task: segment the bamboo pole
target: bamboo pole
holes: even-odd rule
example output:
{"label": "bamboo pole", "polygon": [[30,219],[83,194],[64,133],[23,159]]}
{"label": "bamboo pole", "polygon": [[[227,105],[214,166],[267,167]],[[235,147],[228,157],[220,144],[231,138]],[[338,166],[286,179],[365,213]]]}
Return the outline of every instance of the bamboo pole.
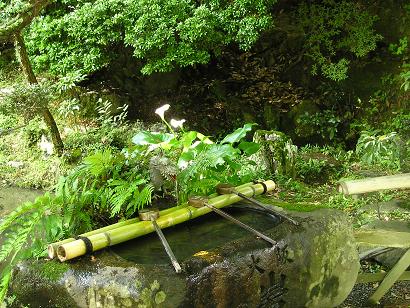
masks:
{"label": "bamboo pole", "polygon": [[374,293],[369,299],[369,303],[377,304],[382,297],[393,285],[403,274],[410,264],[410,249],[405,252],[405,253],[391,270],[387,274]]}
{"label": "bamboo pole", "polygon": [[[116,228],[125,226],[133,224],[138,222],[141,220],[138,218],[133,218],[128,220],[127,220],[110,225],[94,230],[79,235],[79,237],[89,237],[89,236],[97,234],[106,232],[112,230]],[[48,246],[48,255],[50,259],[57,257],[57,250],[59,246],[68,243],[72,242],[76,240],[75,238],[69,238],[64,240],[50,244]],[[178,208],[182,208],[184,206],[177,206],[177,207],[166,209],[160,212],[162,216],[163,215],[166,215],[178,209]]]}
{"label": "bamboo pole", "polygon": [[353,195],[389,189],[406,189],[410,188],[410,173],[403,174],[388,176],[384,176],[364,179],[358,180],[344,181],[340,182],[338,187],[338,191],[346,195]]}
{"label": "bamboo pole", "polygon": [[406,248],[410,247],[410,232],[403,232],[387,230],[379,229],[359,229],[354,232],[354,236],[358,244],[362,244],[367,246],[376,247],[383,247]]}
{"label": "bamboo pole", "polygon": [[[140,221],[135,223],[117,228],[104,232],[95,234],[87,237],[87,241],[91,246],[92,252],[139,237],[155,231],[153,224],[149,221]],[[185,206],[160,217],[156,221],[159,227],[163,229],[189,220],[207,214],[213,210],[207,207],[195,208],[191,206]],[[87,245],[85,240],[80,239],[60,245],[57,250],[57,255],[60,261],[66,261],[86,254],[87,250]],[[240,201],[242,198],[234,194],[216,196],[208,200],[208,203],[217,208],[222,208],[236,202]],[[264,187],[260,184],[256,184],[236,189],[240,192],[247,196],[259,195],[264,192]],[[269,180],[264,182],[268,191],[275,189],[276,185],[273,181]]]}
{"label": "bamboo pole", "polygon": [[[138,218],[133,218],[128,220],[120,222],[110,225],[94,230],[78,235],[82,237],[88,237],[97,234],[106,232],[117,228],[133,224],[141,220]],[[76,240],[75,238],[69,238],[64,240],[49,244],[48,247],[48,255],[51,260],[57,257],[57,250],[60,245],[66,244],[72,242]],[[176,210],[181,208],[185,208],[185,205],[178,206],[167,209],[160,211],[160,216],[166,215]],[[238,189],[246,187],[253,185],[252,181],[238,186]],[[209,197],[215,197],[219,195],[215,193]]]}
{"label": "bamboo pole", "polygon": [[[386,276],[389,273],[385,272],[381,272],[379,273],[365,273],[359,274],[356,282],[357,284],[366,283],[379,282],[383,280]],[[409,281],[410,279],[410,271],[406,271],[396,280],[399,281]]]}

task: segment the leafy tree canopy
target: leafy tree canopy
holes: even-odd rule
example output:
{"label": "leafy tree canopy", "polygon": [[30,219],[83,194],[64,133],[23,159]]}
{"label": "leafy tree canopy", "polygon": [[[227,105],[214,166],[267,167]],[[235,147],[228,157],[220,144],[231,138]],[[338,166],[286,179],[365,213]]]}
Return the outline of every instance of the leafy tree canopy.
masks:
{"label": "leafy tree canopy", "polygon": [[359,2],[345,1],[325,0],[318,3],[301,3],[299,7],[297,21],[306,34],[305,47],[306,55],[313,60],[312,70],[312,74],[316,75],[320,72],[326,77],[336,81],[346,79],[349,63],[349,55],[353,55],[360,58],[365,56],[370,52],[376,49],[376,43],[383,38],[374,31],[373,27],[377,17],[370,14]]}
{"label": "leafy tree canopy", "polygon": [[116,57],[115,47],[124,44],[133,48],[134,56],[145,63],[141,71],[145,74],[168,71],[174,68],[206,63],[210,60],[211,54],[218,54],[224,46],[235,42],[243,50],[249,49],[258,38],[260,33],[272,25],[272,20],[269,10],[277,0],[205,0],[201,1],[187,0],[106,0],[84,1],[60,0],[50,7],[45,15],[33,22],[27,34],[27,44],[36,68],[40,70],[48,70],[57,75],[64,75],[74,71],[82,73],[90,73],[105,66]]}

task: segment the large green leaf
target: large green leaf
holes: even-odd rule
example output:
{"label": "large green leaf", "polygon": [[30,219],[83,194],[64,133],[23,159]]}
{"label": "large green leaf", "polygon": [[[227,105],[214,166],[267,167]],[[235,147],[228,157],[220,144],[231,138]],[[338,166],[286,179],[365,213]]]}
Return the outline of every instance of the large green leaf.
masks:
{"label": "large green leaf", "polygon": [[165,142],[169,142],[176,137],[172,134],[166,133],[155,133],[157,132],[152,133],[147,131],[142,131],[134,136],[132,139],[132,142],[137,145],[138,145],[160,144]]}
{"label": "large green leaf", "polygon": [[221,142],[221,144],[228,143],[233,143],[238,142],[243,138],[246,136],[247,132],[251,131],[253,126],[257,124],[255,123],[247,123],[241,128],[236,129],[234,132],[226,136]]}
{"label": "large green leaf", "polygon": [[191,151],[184,152],[181,154],[178,160],[178,166],[179,168],[183,168],[187,166],[189,162],[193,160],[195,156],[194,153],[194,151],[190,150]]}
{"label": "large green leaf", "polygon": [[254,142],[249,142],[243,141],[239,144],[238,148],[243,151],[246,155],[251,155],[255,153],[260,149],[260,145],[259,144]]}
{"label": "large green leaf", "polygon": [[191,146],[193,141],[197,138],[197,135],[198,133],[194,131],[190,131],[185,133],[184,133],[180,141],[185,149],[190,147]]}

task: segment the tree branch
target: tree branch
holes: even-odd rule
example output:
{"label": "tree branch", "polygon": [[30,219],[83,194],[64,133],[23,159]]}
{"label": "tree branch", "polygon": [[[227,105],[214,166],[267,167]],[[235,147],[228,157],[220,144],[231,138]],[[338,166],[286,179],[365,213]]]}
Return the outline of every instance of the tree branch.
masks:
{"label": "tree branch", "polygon": [[17,33],[21,32],[24,28],[30,24],[35,17],[39,15],[41,11],[51,3],[51,0],[30,0],[30,6],[23,11],[17,14],[14,18],[6,19],[0,26],[0,41],[6,41],[4,42],[10,41],[10,37]]}

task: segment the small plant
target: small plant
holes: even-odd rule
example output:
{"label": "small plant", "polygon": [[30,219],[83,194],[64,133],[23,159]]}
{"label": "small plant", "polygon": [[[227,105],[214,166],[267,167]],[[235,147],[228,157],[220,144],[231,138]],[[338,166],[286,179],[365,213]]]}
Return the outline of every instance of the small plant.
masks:
{"label": "small plant", "polygon": [[[325,77],[335,81],[340,81],[346,79],[350,61],[347,52],[359,58],[363,57],[376,48],[376,43],[383,37],[375,32],[373,28],[376,17],[368,13],[359,3],[352,1],[341,1],[327,0],[318,2],[303,2],[299,7],[297,21],[306,34],[305,46],[306,54],[313,62],[311,69],[312,74],[315,75],[320,73]],[[344,58],[341,54],[345,54]]]}
{"label": "small plant", "polygon": [[309,134],[313,135],[314,134],[319,133],[324,140],[334,140],[338,131],[340,125],[342,121],[341,117],[336,114],[334,110],[326,110],[312,114],[306,113],[296,120],[302,126],[297,128],[297,133],[302,136],[306,135],[308,130]]}
{"label": "small plant", "polygon": [[400,169],[402,157],[402,153],[401,153],[403,145],[399,135],[395,132],[391,132],[387,134],[379,135],[380,131],[376,131],[373,132],[363,131],[357,143],[356,152],[360,157],[361,161],[369,165],[377,165],[377,164],[391,168]]}
{"label": "small plant", "polygon": [[350,165],[351,157],[352,153],[337,148],[326,146],[322,147],[308,145],[300,148],[296,162],[296,166],[297,176],[307,183],[324,183],[330,180],[336,180],[348,169],[348,165]]}

